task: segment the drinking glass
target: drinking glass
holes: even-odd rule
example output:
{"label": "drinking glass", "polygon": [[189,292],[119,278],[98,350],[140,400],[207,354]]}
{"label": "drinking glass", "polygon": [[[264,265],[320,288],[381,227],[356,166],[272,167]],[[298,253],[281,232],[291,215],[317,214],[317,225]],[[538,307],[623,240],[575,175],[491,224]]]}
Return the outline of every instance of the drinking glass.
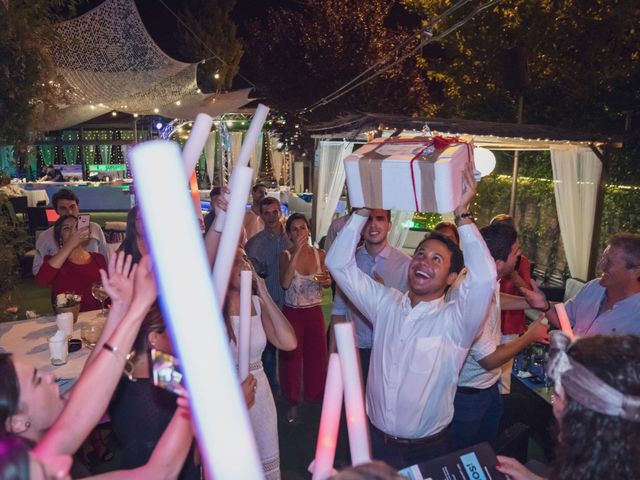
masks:
{"label": "drinking glass", "polygon": [[87,348],[94,349],[101,335],[103,326],[95,324],[88,324],[81,327],[81,338]]}
{"label": "drinking glass", "polygon": [[104,302],[108,299],[108,295],[101,282],[93,282],[91,291],[93,297],[101,303],[101,313],[97,316],[103,317],[107,317]]}

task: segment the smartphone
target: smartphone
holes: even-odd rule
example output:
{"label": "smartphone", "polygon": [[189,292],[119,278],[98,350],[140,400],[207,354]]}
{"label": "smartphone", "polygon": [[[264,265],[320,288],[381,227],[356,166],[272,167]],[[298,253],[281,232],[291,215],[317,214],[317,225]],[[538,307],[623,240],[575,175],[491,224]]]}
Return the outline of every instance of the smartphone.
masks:
{"label": "smartphone", "polygon": [[179,370],[179,364],[178,359],[167,353],[152,348],[150,353],[151,359],[151,371],[154,385],[176,394],[180,394],[180,388],[182,384],[183,375]]}
{"label": "smartphone", "polygon": [[90,215],[88,214],[79,214],[78,216],[77,229],[79,230],[83,228],[91,226],[90,225]]}

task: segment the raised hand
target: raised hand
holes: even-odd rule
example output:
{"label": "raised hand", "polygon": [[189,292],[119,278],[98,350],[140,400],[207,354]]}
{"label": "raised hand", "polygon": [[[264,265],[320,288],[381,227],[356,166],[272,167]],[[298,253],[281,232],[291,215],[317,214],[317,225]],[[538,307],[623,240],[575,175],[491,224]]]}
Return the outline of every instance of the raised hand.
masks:
{"label": "raised hand", "polygon": [[465,167],[465,169],[463,172],[463,190],[457,210],[467,211],[470,205],[472,200],[476,194],[477,190],[477,183],[474,176],[474,168],[473,163],[469,162]]}
{"label": "raised hand", "polygon": [[69,245],[72,249],[76,247],[89,240],[90,236],[90,227],[89,226],[76,230],[74,229],[66,240],[65,245]]}
{"label": "raised hand", "polygon": [[150,257],[148,255],[144,255],[141,259],[136,270],[134,277],[134,293],[132,301],[132,306],[135,305],[146,309],[150,307],[157,298],[157,291],[152,269]]}
{"label": "raised hand", "polygon": [[532,289],[531,290],[520,288],[520,292],[525,298],[527,302],[533,308],[541,310],[547,310],[549,306],[549,302],[548,302],[544,293],[539,288],[534,278],[530,280]]}
{"label": "raised hand", "polygon": [[130,305],[134,290],[134,279],[137,268],[137,265],[132,265],[132,255],[126,255],[123,251],[109,257],[108,273],[101,269],[100,274],[104,288],[110,298],[114,307],[119,306],[126,310]]}

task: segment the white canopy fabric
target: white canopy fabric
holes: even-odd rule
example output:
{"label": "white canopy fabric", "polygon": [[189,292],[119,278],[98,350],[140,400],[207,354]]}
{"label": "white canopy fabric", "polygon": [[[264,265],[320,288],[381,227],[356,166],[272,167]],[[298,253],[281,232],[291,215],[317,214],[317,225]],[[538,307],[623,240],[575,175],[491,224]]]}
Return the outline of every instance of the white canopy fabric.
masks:
{"label": "white canopy fabric", "polygon": [[588,279],[589,260],[594,226],[594,215],[599,182],[602,169],[602,163],[591,149],[573,146],[563,147],[551,146],[550,152],[554,179],[554,192],[561,235],[567,260],[572,277],[584,280]]}
{"label": "white canopy fabric", "polygon": [[134,114],[156,114],[175,118],[192,119],[201,112],[214,116],[237,111],[248,102],[249,89],[223,94],[202,94],[198,89],[196,79],[197,63],[180,62],[166,55],[155,43],[146,30],[135,4],[134,0],[107,0],[94,9],[78,17],[57,25],[57,43],[53,51],[54,62],[63,81],[60,88],[65,98],[54,118],[47,118],[46,129],[50,130],[70,127],[114,110]]}
{"label": "white canopy fabric", "polygon": [[314,194],[314,201],[317,202],[315,223],[316,227],[316,238],[321,239],[327,232],[335,213],[338,202],[345,184],[344,158],[352,153],[354,143],[343,141],[321,141],[315,155],[315,159],[318,169],[317,190]]}

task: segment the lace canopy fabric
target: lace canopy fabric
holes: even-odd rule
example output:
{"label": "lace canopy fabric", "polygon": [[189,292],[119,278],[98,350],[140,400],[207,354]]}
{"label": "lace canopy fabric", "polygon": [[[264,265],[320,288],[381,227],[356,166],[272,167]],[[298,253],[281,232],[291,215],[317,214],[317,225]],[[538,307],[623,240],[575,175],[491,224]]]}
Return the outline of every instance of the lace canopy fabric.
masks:
{"label": "lace canopy fabric", "polygon": [[66,104],[59,106],[59,113],[47,129],[65,128],[91,119],[113,110],[142,114],[157,114],[188,119],[201,112],[216,116],[237,110],[250,101],[248,97],[250,89],[224,94],[203,94],[199,92],[196,80],[197,63],[186,63],[175,60],[164,53],[148,34],[133,0],[107,0],[97,7],[81,16],[57,25],[57,44],[53,50],[54,60],[64,84],[60,87],[66,92]]}

